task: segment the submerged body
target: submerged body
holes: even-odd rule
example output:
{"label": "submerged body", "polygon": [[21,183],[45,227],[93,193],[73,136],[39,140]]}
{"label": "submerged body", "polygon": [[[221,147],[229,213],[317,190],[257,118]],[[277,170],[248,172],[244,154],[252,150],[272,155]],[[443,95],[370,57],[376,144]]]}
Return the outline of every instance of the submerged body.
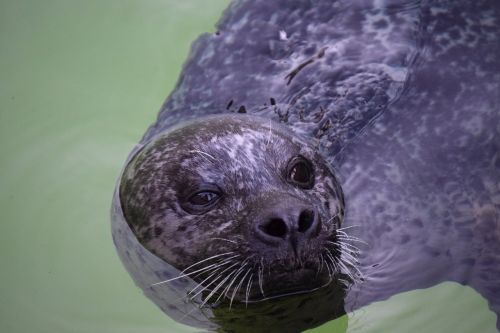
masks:
{"label": "submerged body", "polygon": [[[156,123],[152,125],[129,158],[114,201],[113,237],[125,266],[147,295],[176,320],[215,331],[226,326],[219,301],[226,299],[232,304],[254,302],[253,313],[263,313],[257,304],[273,313],[279,306],[286,315],[271,317],[283,331],[304,330],[346,312],[404,291],[429,287],[446,280],[473,286],[487,301],[498,317],[500,310],[500,151],[500,6],[493,1],[239,1],[231,5],[224,15],[215,34],[202,36],[195,44],[177,86],[163,106]],[[229,252],[243,257],[232,277],[217,291],[218,282],[199,293],[185,294],[205,282],[191,275],[159,285],[205,258]],[[187,204],[176,197],[194,178],[217,189],[202,187],[202,196]],[[309,184],[288,169],[297,166],[297,155],[312,164],[313,183]],[[297,314],[304,299],[292,300],[301,293],[318,308],[328,308],[331,313]],[[297,226],[282,215],[296,207]],[[284,303],[272,306],[259,301],[280,296]],[[342,239],[366,241],[367,246],[351,243],[341,247]],[[210,203],[206,211],[196,211],[199,200]],[[318,258],[326,257],[324,246],[332,256],[328,266]],[[299,262],[293,270],[276,265],[289,266],[296,258]],[[242,266],[256,260],[254,272]]]}

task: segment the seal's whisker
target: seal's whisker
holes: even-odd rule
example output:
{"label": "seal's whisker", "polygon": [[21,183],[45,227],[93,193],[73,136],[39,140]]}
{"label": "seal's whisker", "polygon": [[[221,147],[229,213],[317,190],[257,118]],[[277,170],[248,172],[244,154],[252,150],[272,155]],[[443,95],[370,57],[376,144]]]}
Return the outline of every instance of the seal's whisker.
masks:
{"label": "seal's whisker", "polygon": [[[202,283],[201,283],[189,293],[186,295],[191,299],[189,300],[193,300],[204,291],[208,289],[211,285],[217,281],[222,277],[223,277],[223,272],[215,272],[217,273],[213,273],[209,278],[208,276],[207,280],[212,277],[212,276],[217,274],[217,277],[216,277],[208,284],[204,286],[203,285]],[[189,297],[189,296],[197,287],[204,287],[201,289],[195,294]]]}
{"label": "seal's whisker", "polygon": [[352,281],[354,281],[358,280],[354,275],[352,271],[346,265],[350,266],[356,271],[359,276],[362,276],[362,274],[353,262],[342,257],[335,259],[335,258],[328,248],[326,248],[327,252],[326,253],[327,257],[338,272],[340,273],[344,272]]}
{"label": "seal's whisker", "polygon": [[361,251],[353,250],[345,246],[341,245],[340,246],[340,253],[343,254],[348,254],[354,258],[357,258],[359,256],[360,252]]}
{"label": "seal's whisker", "polygon": [[363,282],[365,281],[365,277],[363,273],[358,269],[357,268],[356,266],[351,266],[355,269],[356,273],[354,276],[353,281],[358,282]]}
{"label": "seal's whisker", "polygon": [[224,238],[216,237],[211,237],[213,238],[209,238],[215,240],[220,240],[229,242],[234,244],[238,244],[238,242]]}
{"label": "seal's whisker", "polygon": [[329,282],[333,281],[334,279],[334,269],[332,265],[331,267],[329,261],[328,263],[329,258],[327,257],[328,260],[325,261],[325,264],[328,271],[329,278]]}
{"label": "seal's whisker", "polygon": [[[195,291],[197,288],[201,286],[221,269],[227,264],[233,263],[235,261],[231,260],[227,260],[227,261],[223,263],[219,263],[213,264],[216,266],[212,269],[216,269],[215,270],[211,275],[206,278],[194,288],[191,291],[188,295]],[[224,271],[222,273],[226,271],[232,267],[232,266],[225,268]]]}
{"label": "seal's whisker", "polygon": [[[342,257],[342,255],[341,253],[339,257],[338,255],[335,259],[332,254],[331,257],[332,258],[333,258],[339,269],[340,272],[343,269],[347,271],[347,272],[351,272],[344,263],[345,259],[344,261],[345,258]],[[327,250],[329,251],[328,248]],[[329,253],[331,254],[330,251]]]}
{"label": "seal's whisker", "polygon": [[356,279],[354,275],[345,265],[340,259],[337,263],[341,269],[343,269],[344,272],[343,273],[347,275],[352,281],[356,281]]}
{"label": "seal's whisker", "polygon": [[[236,282],[238,277],[245,271],[244,268],[248,265],[246,264],[245,264],[239,268],[237,272],[234,276],[230,283],[228,285],[223,292],[224,296],[224,297],[228,297],[228,294],[231,289],[232,285]],[[233,298],[231,296],[229,309],[231,309]],[[234,289],[233,287],[233,295],[234,293],[235,287]]]}
{"label": "seal's whisker", "polygon": [[[334,219],[339,216],[339,213],[338,213],[334,215],[325,222],[325,224],[328,224],[329,223]],[[338,230],[340,229],[335,229]]]}
{"label": "seal's whisker", "polygon": [[[328,270],[328,272],[331,278],[332,276],[333,278],[332,274],[334,271],[334,267],[331,267],[329,264],[329,260],[331,263],[331,259],[329,255],[328,250],[329,249],[325,248],[326,252],[325,251],[326,261],[325,259],[326,266]],[[332,272],[330,272],[330,269],[332,269]]]}
{"label": "seal's whisker", "polygon": [[[345,270],[351,272],[351,278],[355,281],[359,280],[364,279],[363,273],[358,269],[356,264],[354,263],[353,263],[344,257],[340,257],[338,261],[339,264],[344,267]],[[347,265],[353,268],[356,272],[357,276],[355,277],[351,270],[347,268],[349,267],[345,266]]]}
{"label": "seal's whisker", "polygon": [[227,293],[228,293],[231,287],[237,279],[238,276],[243,272],[244,268],[247,264],[245,263],[242,265],[229,275],[232,275],[233,277],[231,280],[220,294],[216,301],[217,302],[223,297],[221,296],[227,297]]}
{"label": "seal's whisker", "polygon": [[[231,251],[230,252],[220,253],[222,254],[217,254],[213,256],[206,258],[196,262],[193,264],[184,269],[182,272],[184,272],[190,269],[195,266],[212,259],[221,257],[225,256],[230,255],[237,252]],[[238,256],[237,254],[236,256]]]}
{"label": "seal's whisker", "polygon": [[335,275],[335,271],[339,271],[338,267],[337,266],[335,258],[328,248],[325,248],[326,250],[325,254],[332,264],[333,265],[332,270],[333,268],[333,275]]}
{"label": "seal's whisker", "polygon": [[357,242],[361,243],[367,246],[369,246],[369,244],[362,240],[358,238],[353,236],[349,236],[337,235],[337,238],[343,240]]}
{"label": "seal's whisker", "polygon": [[337,232],[335,233],[342,235],[346,237],[352,237],[345,232],[342,230],[338,229],[334,231]]}
{"label": "seal's whisker", "polygon": [[[334,252],[331,251],[335,251],[334,250],[327,247],[324,247],[325,251],[326,249],[325,254],[327,257],[328,258],[333,260],[334,263],[335,261],[335,256]],[[336,266],[335,268],[337,268]]]}
{"label": "seal's whisker", "polygon": [[235,287],[231,296],[230,305],[230,310],[235,296],[242,285],[244,281],[248,275],[251,271],[251,268],[250,268],[248,269],[247,269],[245,274],[242,278],[238,284],[236,288]]}
{"label": "seal's whisker", "polygon": [[224,283],[229,276],[228,276],[219,283],[209,294],[203,301],[200,306],[201,309],[210,299],[218,290]]}
{"label": "seal's whisker", "polygon": [[347,257],[353,261],[354,263],[358,263],[358,259],[349,252],[347,251],[343,251],[342,253],[341,251],[341,256],[345,255]]}
{"label": "seal's whisker", "polygon": [[205,270],[204,270],[193,276],[192,277],[193,279],[204,275],[205,274],[209,273],[211,271],[215,272],[216,271],[217,271],[225,265],[229,263],[218,263],[216,264],[211,265]]}
{"label": "seal's whisker", "polygon": [[319,275],[322,270],[323,266],[323,259],[324,261],[322,254],[320,254],[318,262],[318,266],[316,274],[316,278]]}
{"label": "seal's whisker", "polygon": [[228,264],[226,263],[231,263],[235,261],[232,259],[239,257],[239,255],[238,255],[227,258],[217,260],[216,262],[205,267],[192,272],[185,274],[187,275],[191,275],[195,273],[199,273],[194,276],[197,277],[205,272],[205,268],[207,270],[211,270],[222,266]]}
{"label": "seal's whisker", "polygon": [[343,284],[344,284],[345,287],[348,287],[350,284],[350,282],[344,279],[338,278],[337,280]]}
{"label": "seal's whisker", "polygon": [[330,268],[327,262],[325,262],[325,264],[328,274],[330,282],[332,280],[333,280],[331,275]]}
{"label": "seal's whisker", "polygon": [[351,239],[362,240],[362,239],[353,235],[347,233],[343,231],[335,231],[337,232],[336,236],[339,238],[346,238]]}
{"label": "seal's whisker", "polygon": [[352,252],[351,250],[343,248],[341,248],[341,256],[344,255],[349,256],[349,258],[350,258],[357,263],[358,261],[358,252]]}
{"label": "seal's whisker", "polygon": [[223,261],[219,263],[215,263],[196,270],[192,272],[186,273],[185,273],[187,269],[184,270],[176,277],[162,281],[153,284],[150,286],[154,286],[170,282],[181,278],[188,277],[189,277],[194,274],[199,273],[197,274],[207,271],[211,270],[219,266],[224,265],[227,263],[224,261],[229,261],[239,256],[240,255],[235,255],[235,256],[228,258],[224,259]]}
{"label": "seal's whisker", "polygon": [[340,247],[340,252],[343,253],[347,253],[352,256],[356,258],[359,256],[360,252],[358,251],[353,250],[347,247],[341,246]]}
{"label": "seal's whisker", "polygon": [[175,280],[180,279],[185,277],[189,277],[194,274],[212,270],[212,269],[216,268],[216,264],[213,264],[208,266],[192,272],[186,274],[182,274],[176,277],[166,280],[161,281],[150,285],[153,286],[164,284]]}
{"label": "seal's whisker", "polygon": [[193,267],[209,260],[220,257],[227,255],[230,255],[236,253],[233,251],[229,252],[228,252],[212,256],[208,258],[206,258],[197,262],[196,262],[193,264],[184,269],[181,273],[183,273]]}
{"label": "seal's whisker", "polygon": [[[209,287],[214,283],[218,281],[221,277],[223,277],[225,272],[229,270],[233,267],[239,263],[236,263],[226,268],[221,272],[220,272],[218,276],[214,279],[207,285],[201,290],[191,297],[191,299],[193,299],[198,295]],[[208,297],[209,298],[214,294],[212,293],[218,289],[218,285],[216,288],[212,290]],[[203,307],[207,300],[207,298],[205,298],[205,300],[201,305],[200,307]],[[224,279],[223,283],[225,281]]]}
{"label": "seal's whisker", "polygon": [[[219,272],[222,268],[223,265],[218,265],[220,266],[213,267],[206,272],[213,270],[213,272],[201,282],[196,284],[196,286],[188,292],[187,293],[186,295],[179,298],[176,301],[184,300],[185,298],[189,297],[189,295],[195,292],[198,288],[202,287],[204,283],[213,277],[214,275],[219,274],[221,274]],[[192,297],[190,297],[191,300],[199,294],[198,292],[197,294]],[[201,274],[197,274],[196,276],[198,276],[203,273],[199,273]],[[202,291],[205,289],[204,287]]]}
{"label": "seal's whisker", "polygon": [[342,231],[353,228],[360,227],[362,226],[360,225],[349,225],[351,226],[347,226],[336,229],[336,231]]}
{"label": "seal's whisker", "polygon": [[321,258],[320,267],[320,273],[323,269],[323,265],[325,264],[325,262],[324,258],[322,254],[320,254],[320,260]]}
{"label": "seal's whisker", "polygon": [[245,268],[248,264],[248,259],[249,261],[248,257],[246,260],[241,263],[241,265],[237,271],[237,273],[231,282],[226,289],[224,294],[227,298],[227,295],[231,286],[236,282],[238,276],[243,272]]}
{"label": "seal's whisker", "polygon": [[[221,259],[220,257],[215,263],[208,265],[210,266],[206,266],[207,268],[212,266],[219,267],[228,263],[235,262],[235,258],[239,257],[239,255],[235,255],[237,256],[230,256],[232,257]],[[189,274],[191,274],[190,272]],[[199,275],[198,273],[197,275]]]}
{"label": "seal's whisker", "polygon": [[343,238],[342,240],[338,239],[335,242],[331,241],[325,241],[325,242],[334,246],[335,247],[345,248],[350,250],[352,252],[361,252],[361,250],[357,247],[349,243],[347,243]]}
{"label": "seal's whisker", "polygon": [[[203,307],[210,299],[224,284],[227,280],[231,278],[236,271],[237,270],[234,270],[228,274],[227,275],[210,293],[205,299],[203,302],[200,307]],[[215,303],[217,303],[223,295],[223,291],[222,291],[219,296],[216,300]]]}
{"label": "seal's whisker", "polygon": [[343,249],[350,249],[351,252],[356,252],[360,253],[361,251],[359,248],[354,245],[343,241],[334,242],[326,241],[334,245],[338,245]]}
{"label": "seal's whisker", "polygon": [[346,233],[344,230],[340,230],[339,229],[335,230],[335,231],[337,235],[337,237],[344,237],[356,239],[360,239],[360,238],[355,236],[351,234]]}
{"label": "seal's whisker", "polygon": [[[192,300],[202,292],[208,288],[212,282],[209,284],[204,286],[204,283],[212,278],[213,276],[218,274],[220,276],[221,273],[219,268],[215,271],[211,273],[213,274],[211,274],[201,282],[194,287],[190,292],[188,292],[186,296],[188,297],[195,292],[198,288],[203,287],[200,291],[190,297],[191,301]],[[213,280],[217,280],[218,276],[216,279]]]}
{"label": "seal's whisker", "polygon": [[223,266],[232,262],[234,261],[226,261],[228,262],[223,262],[215,263],[207,267],[207,269],[199,272],[195,275],[191,277],[193,278],[197,278],[211,271],[216,270],[217,270]]}
{"label": "seal's whisker", "polygon": [[356,269],[357,269],[356,266],[356,262],[354,262],[347,258],[344,257],[341,259],[343,263]]}
{"label": "seal's whisker", "polygon": [[247,283],[246,294],[245,299],[246,307],[248,307],[248,305],[249,295],[253,279],[253,277],[254,273],[252,273]]}
{"label": "seal's whisker", "polygon": [[263,295],[264,298],[265,296],[263,288],[263,259],[262,257],[258,268],[258,277],[259,287],[262,295]]}

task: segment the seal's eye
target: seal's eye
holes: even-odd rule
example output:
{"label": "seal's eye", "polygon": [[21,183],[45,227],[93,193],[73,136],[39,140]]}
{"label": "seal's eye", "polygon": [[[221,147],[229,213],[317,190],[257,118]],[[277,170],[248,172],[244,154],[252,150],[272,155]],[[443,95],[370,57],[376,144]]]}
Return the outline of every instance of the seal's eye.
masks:
{"label": "seal's eye", "polygon": [[189,199],[189,202],[193,205],[200,206],[204,206],[208,205],[213,202],[219,198],[219,194],[214,192],[208,191],[204,191],[193,194]]}
{"label": "seal's eye", "polygon": [[207,185],[202,188],[195,191],[188,195],[183,197],[185,199],[181,201],[181,207],[188,213],[197,215],[205,213],[212,209],[222,196],[222,194],[217,186]]}
{"label": "seal's eye", "polygon": [[290,160],[287,169],[287,180],[291,183],[305,189],[311,189],[314,184],[314,174],[313,170],[312,165],[308,160],[301,156],[296,156]]}

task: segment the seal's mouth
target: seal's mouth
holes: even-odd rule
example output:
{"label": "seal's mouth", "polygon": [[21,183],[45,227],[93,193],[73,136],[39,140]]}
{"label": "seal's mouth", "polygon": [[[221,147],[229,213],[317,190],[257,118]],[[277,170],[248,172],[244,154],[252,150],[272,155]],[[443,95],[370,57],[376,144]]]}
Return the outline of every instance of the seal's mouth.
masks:
{"label": "seal's mouth", "polygon": [[[254,303],[294,295],[309,293],[326,286],[330,284],[333,280],[331,273],[325,267],[321,267],[316,263],[310,262],[297,263],[286,265],[282,262],[278,263],[256,264],[252,269],[245,272],[239,268],[239,273],[232,273],[229,270],[223,274],[226,278],[211,277],[209,276],[198,283],[205,285],[203,294],[204,304],[210,299],[216,303],[226,300],[232,304],[235,301],[246,303]],[[231,277],[226,281],[227,277]]]}
{"label": "seal's mouth", "polygon": [[192,275],[200,286],[197,290],[205,290],[202,294],[203,304],[217,304],[228,301],[230,306],[235,302],[248,303],[253,303],[301,294],[307,294],[332,284],[341,284],[347,286],[353,281],[342,255],[341,248],[345,242],[340,239],[344,235],[335,235],[320,242],[313,243],[308,250],[297,253],[288,253],[274,256],[252,252],[243,254],[229,251],[225,254],[214,256],[213,260],[201,262],[202,268],[194,267],[189,270],[187,274],[202,272],[200,276]]}
{"label": "seal's mouth", "polygon": [[238,295],[237,299],[245,303],[252,303],[294,295],[309,293],[328,285],[333,281],[331,274],[325,267],[320,267],[316,262],[305,262],[307,263],[284,265],[282,264],[268,267],[268,269],[254,271],[254,278],[250,284],[247,284],[245,292]]}
{"label": "seal's mouth", "polygon": [[197,295],[201,294],[202,306],[218,304],[228,302],[230,307],[234,302],[247,303],[253,303],[295,295],[310,293],[330,285],[337,285],[342,288],[351,285],[356,279],[355,271],[359,272],[356,267],[355,246],[348,242],[357,238],[348,235],[340,229],[335,236],[324,240],[322,244],[315,243],[315,248],[311,248],[307,251],[302,251],[298,257],[296,253],[274,257],[253,252],[244,254],[231,251],[210,257],[184,270],[185,274],[193,277],[198,285],[191,294]]}
{"label": "seal's mouth", "polygon": [[325,279],[322,274],[319,273],[318,270],[311,267],[301,267],[299,268],[284,270],[280,272],[276,272],[267,279],[263,285],[263,290],[260,290],[260,294],[254,299],[248,300],[250,301],[265,300],[263,299],[275,298],[310,292],[328,284],[328,279]]}

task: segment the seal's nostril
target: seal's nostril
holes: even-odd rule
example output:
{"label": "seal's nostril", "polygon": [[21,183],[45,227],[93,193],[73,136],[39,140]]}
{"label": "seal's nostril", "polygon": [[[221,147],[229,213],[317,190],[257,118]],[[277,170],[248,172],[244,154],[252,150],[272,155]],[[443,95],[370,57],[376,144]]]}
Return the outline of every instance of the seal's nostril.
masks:
{"label": "seal's nostril", "polygon": [[270,236],[283,238],[286,236],[287,232],[287,228],[286,224],[282,219],[278,218],[274,218],[269,220],[266,224],[259,226],[260,229],[265,233]]}
{"label": "seal's nostril", "polygon": [[304,210],[300,213],[298,223],[298,231],[302,233],[303,233],[309,230],[314,221],[315,215],[314,217],[314,212],[310,210]]}

